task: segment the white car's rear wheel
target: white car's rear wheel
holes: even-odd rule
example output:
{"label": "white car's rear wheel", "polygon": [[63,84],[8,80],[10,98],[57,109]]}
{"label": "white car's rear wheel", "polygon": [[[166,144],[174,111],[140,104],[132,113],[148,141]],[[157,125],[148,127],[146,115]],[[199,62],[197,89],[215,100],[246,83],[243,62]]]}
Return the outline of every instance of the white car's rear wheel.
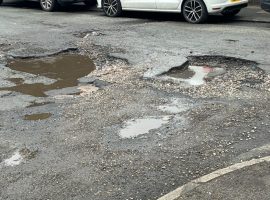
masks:
{"label": "white car's rear wheel", "polygon": [[45,11],[50,12],[55,11],[58,6],[58,4],[57,0],[40,0],[40,4],[42,9]]}
{"label": "white car's rear wheel", "polygon": [[106,15],[112,17],[116,17],[120,15],[121,15],[122,11],[122,8],[120,0],[103,0],[102,3],[103,10]]}
{"label": "white car's rear wheel", "polygon": [[0,6],[3,2],[3,0],[0,0]]}
{"label": "white car's rear wheel", "polygon": [[207,9],[203,1],[201,0],[189,0],[185,1],[183,6],[182,8],[182,12],[185,19],[190,23],[202,23],[206,21],[208,17],[208,14]]}

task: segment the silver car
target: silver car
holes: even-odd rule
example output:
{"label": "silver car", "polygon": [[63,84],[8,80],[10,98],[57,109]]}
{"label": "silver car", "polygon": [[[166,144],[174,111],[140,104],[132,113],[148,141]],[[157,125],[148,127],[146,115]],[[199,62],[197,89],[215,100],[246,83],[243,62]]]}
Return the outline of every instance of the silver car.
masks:
{"label": "silver car", "polygon": [[[51,12],[54,11],[61,5],[71,4],[80,2],[84,2],[86,6],[90,6],[89,7],[93,6],[97,4],[96,0],[33,0],[40,2],[40,4],[41,8],[45,11]],[[3,2],[3,0],[0,0],[0,6]]]}

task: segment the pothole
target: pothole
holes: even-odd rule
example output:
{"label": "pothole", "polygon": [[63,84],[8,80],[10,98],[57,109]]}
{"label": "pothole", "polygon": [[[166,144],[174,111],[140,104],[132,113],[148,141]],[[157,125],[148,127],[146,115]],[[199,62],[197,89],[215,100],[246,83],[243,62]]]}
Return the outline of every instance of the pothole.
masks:
{"label": "pothole", "polygon": [[161,127],[169,122],[170,117],[169,116],[165,116],[161,118],[157,117],[146,117],[144,118],[131,120],[126,122],[123,129],[121,131],[120,129],[119,136],[122,138],[135,138],[141,135],[147,134],[148,133],[152,130],[155,130]]}
{"label": "pothole", "polygon": [[270,76],[257,66],[257,63],[251,61],[229,57],[217,56],[195,56],[193,57],[189,57],[189,62],[179,67],[175,67],[164,73],[156,77],[156,79],[161,85],[157,87],[164,87],[174,89],[188,96],[203,98],[208,97],[221,97],[246,98],[250,99],[256,96],[259,98],[267,98],[268,93],[270,90]]}
{"label": "pothole", "polygon": [[[61,55],[52,56],[44,58],[26,59],[15,59],[9,61],[7,67],[17,71],[24,72],[40,76],[42,76],[56,80],[55,82],[47,85],[43,83],[34,83],[32,84],[24,83],[24,80],[20,78],[11,78],[8,80],[15,84],[15,86],[11,87],[0,88],[0,90],[5,90],[18,92],[29,95],[37,97],[44,97],[48,96],[47,92],[49,91],[62,89],[64,88],[73,87],[78,85],[78,79],[87,75],[91,73],[95,68],[93,61],[87,56],[75,54],[59,54]],[[78,91],[74,92],[78,94]]]}
{"label": "pothole", "polygon": [[35,121],[43,120],[47,119],[53,115],[50,113],[36,113],[38,114],[34,114],[26,115],[24,116],[24,120]]}
{"label": "pothole", "polygon": [[226,73],[226,69],[219,67],[201,66],[189,65],[188,66],[172,68],[166,75],[169,77],[167,78],[175,81],[182,82],[183,82],[193,86],[201,85],[205,84],[207,80],[209,81],[215,77]]}

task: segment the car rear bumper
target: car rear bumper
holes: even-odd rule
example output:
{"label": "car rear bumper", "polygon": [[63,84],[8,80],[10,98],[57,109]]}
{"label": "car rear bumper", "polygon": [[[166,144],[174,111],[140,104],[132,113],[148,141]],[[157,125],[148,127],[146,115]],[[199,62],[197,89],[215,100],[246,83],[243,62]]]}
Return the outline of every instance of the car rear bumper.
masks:
{"label": "car rear bumper", "polygon": [[244,3],[246,4],[235,5],[224,8],[223,11],[232,10],[236,10],[244,8],[248,6],[248,3]]}
{"label": "car rear bumper", "polygon": [[248,0],[239,0],[241,1],[235,0],[231,0],[227,1],[223,3],[219,4],[215,4],[211,5],[210,9],[208,6],[208,12],[211,13],[220,13],[227,10],[232,10],[241,9],[248,6]]}
{"label": "car rear bumper", "polygon": [[268,12],[270,12],[270,0],[262,0],[261,3],[261,5],[262,9]]}

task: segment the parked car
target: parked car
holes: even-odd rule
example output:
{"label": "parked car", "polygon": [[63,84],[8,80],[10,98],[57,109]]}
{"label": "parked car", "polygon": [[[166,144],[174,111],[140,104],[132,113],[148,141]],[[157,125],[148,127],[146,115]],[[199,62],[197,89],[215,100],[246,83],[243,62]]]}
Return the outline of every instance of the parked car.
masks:
{"label": "parked car", "polygon": [[98,0],[98,7],[103,9],[103,10],[107,16],[114,17],[120,16],[123,10],[142,11],[172,12],[173,13],[182,13],[186,21],[193,23],[201,23],[207,20],[209,14],[220,13],[226,16],[234,16],[240,12],[240,10],[248,5],[248,0]]}
{"label": "parked car", "polygon": [[[55,11],[59,5],[63,5],[75,3],[82,2],[86,3],[85,4],[85,5],[90,7],[96,5],[97,3],[97,1],[95,0],[33,0],[40,2],[41,8],[45,11],[52,12],[50,11]],[[0,0],[0,6],[3,2],[3,0]]]}
{"label": "parked car", "polygon": [[270,0],[261,0],[261,5],[262,9],[268,12],[270,12]]}

